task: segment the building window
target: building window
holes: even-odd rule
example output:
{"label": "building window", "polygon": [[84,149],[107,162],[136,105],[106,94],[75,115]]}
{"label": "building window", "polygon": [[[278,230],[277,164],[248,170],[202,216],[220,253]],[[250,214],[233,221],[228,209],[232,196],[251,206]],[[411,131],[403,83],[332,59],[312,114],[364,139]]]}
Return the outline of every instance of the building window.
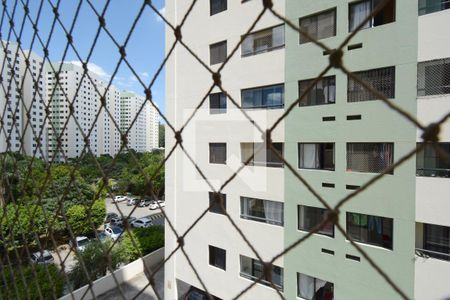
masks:
{"label": "building window", "polygon": [[222,93],[214,93],[209,95],[210,111],[211,114],[215,114],[226,113],[227,105],[227,98],[225,94],[221,92]]}
{"label": "building window", "polygon": [[212,266],[219,268],[223,270],[226,270],[226,250],[216,247],[209,245],[209,264]]}
{"label": "building window", "polygon": [[[262,143],[241,143],[241,158],[244,165],[249,160],[248,165],[255,166],[278,167],[283,167],[283,160],[277,156],[273,149],[266,145]],[[272,145],[281,156],[283,156],[283,143],[272,143]]]}
{"label": "building window", "polygon": [[210,14],[211,16],[221,12],[227,10],[227,0],[210,0]]}
{"label": "building window", "polygon": [[241,197],[241,218],[254,221],[276,225],[283,226],[284,222],[283,214],[284,210],[284,204],[280,202],[245,197]]}
{"label": "building window", "polygon": [[312,83],[315,80],[303,80],[298,82],[299,97],[301,97],[299,104],[299,106],[308,106],[328,104],[335,104],[336,89],[335,76],[328,76],[330,77],[325,77],[319,80],[310,90],[303,98],[302,96],[304,95],[307,89]]}
{"label": "building window", "polygon": [[[298,229],[304,231],[310,232],[314,227],[318,225],[326,218],[327,210],[323,208],[319,208],[310,206],[298,205]],[[331,222],[327,222],[322,229],[318,230],[316,233],[329,236],[334,238],[334,224]]]}
{"label": "building window", "polygon": [[[369,70],[365,71],[355,72],[353,73],[372,88],[382,94],[387,98],[395,98],[395,67],[387,67],[383,68]],[[348,80],[348,90],[347,92],[348,102],[355,102],[375,100],[379,98],[374,94],[366,89],[359,83],[349,77]]]}
{"label": "building window", "polygon": [[247,109],[252,108],[284,108],[284,84],[280,84],[278,85],[274,85],[262,87],[246,89],[241,91],[242,107]]}
{"label": "building window", "polygon": [[274,27],[249,34],[244,40],[241,47],[241,55],[244,57],[258,54],[271,51],[277,49],[284,47],[285,43],[284,25],[280,25],[275,27]]}
{"label": "building window", "polygon": [[226,143],[210,143],[209,146],[209,162],[215,164],[226,164]]}
{"label": "building window", "polygon": [[306,275],[301,273],[297,273],[297,295],[301,298],[307,300],[319,300],[334,299],[334,284],[323,280]]}
{"label": "building window", "polygon": [[[260,282],[265,285],[270,286],[270,278],[267,278],[264,273],[264,268],[263,264],[259,261],[246,256],[240,255],[240,276],[254,281],[259,280],[257,279],[262,278]],[[279,267],[280,266],[273,265],[272,272],[272,283],[276,286],[282,290],[283,288],[283,268]]]}
{"label": "building window", "polygon": [[355,241],[378,246],[392,250],[393,246],[393,219],[356,213],[347,212],[346,215],[347,234]]}
{"label": "building window", "polygon": [[419,15],[422,15],[431,13],[447,9],[450,9],[450,1],[448,0],[419,0]]}
{"label": "building window", "polygon": [[227,41],[224,41],[210,45],[210,64],[212,65],[224,62],[226,60],[227,56]]}
{"label": "building window", "polygon": [[[394,144],[392,143],[347,143],[347,171],[355,172],[359,172],[380,173],[393,164]],[[387,174],[393,174],[393,170],[392,170]]]}
{"label": "building window", "polygon": [[423,246],[425,254],[429,256],[434,258],[446,260],[450,260],[450,227],[430,224],[424,224],[423,239]]}
{"label": "building window", "polygon": [[[311,38],[318,40],[334,36],[336,35],[336,8],[329,10],[316,14],[300,18],[299,23],[301,29],[310,35]],[[307,43],[312,41],[304,35],[300,33],[300,44]]]}
{"label": "building window", "polygon": [[221,214],[225,214],[226,210],[226,194],[220,193],[209,192],[209,212]]}
{"label": "building window", "polygon": [[313,169],[330,170],[334,171],[334,143],[298,143],[298,155],[299,161],[298,165],[300,169]]}
{"label": "building window", "polygon": [[[450,178],[450,163],[438,154],[435,150],[432,144],[425,144],[423,150],[416,154],[416,176],[437,177],[441,177]],[[438,145],[442,150],[450,155],[450,143],[438,143]],[[418,146],[422,144],[423,143],[418,143]]]}
{"label": "building window", "polygon": [[[349,4],[349,32],[354,31],[372,12],[377,6],[385,0],[365,0]],[[395,0],[389,0],[379,12],[370,18],[368,22],[362,27],[362,29],[374,27],[394,22],[395,20]]]}
{"label": "building window", "polygon": [[423,62],[418,64],[418,80],[417,84],[418,88],[418,96],[422,96],[439,95],[450,94],[450,58],[436,60]]}

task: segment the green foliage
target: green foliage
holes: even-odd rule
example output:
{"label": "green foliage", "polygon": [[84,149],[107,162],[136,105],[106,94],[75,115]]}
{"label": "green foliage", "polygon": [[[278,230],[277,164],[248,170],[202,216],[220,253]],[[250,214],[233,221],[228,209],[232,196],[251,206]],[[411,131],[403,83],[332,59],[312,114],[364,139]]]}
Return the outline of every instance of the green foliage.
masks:
{"label": "green foliage", "polygon": [[[19,269],[14,269],[12,273],[10,269],[3,270],[5,278],[2,281],[2,286],[0,289],[1,299],[52,299],[61,297],[63,292],[64,279],[62,275],[55,265],[51,264],[46,266],[42,265],[38,265],[23,267],[21,269],[23,273],[20,273]],[[13,288],[15,283],[17,289]],[[35,273],[32,271],[34,266]]]}
{"label": "green foliage", "polygon": [[165,146],[165,126],[163,124],[159,124],[159,147],[164,148]]}
{"label": "green foliage", "polygon": [[[0,244],[4,244],[7,247],[19,246],[25,244],[36,242],[36,233],[38,236],[46,233],[47,227],[42,207],[35,205],[28,205],[30,206],[9,204],[0,212],[0,234],[3,238]],[[52,218],[47,215],[51,221]]]}
{"label": "green foliage", "polygon": [[83,205],[74,205],[69,208],[66,214],[69,224],[72,230],[75,235],[85,235],[91,233],[101,225],[103,224],[106,213],[106,206],[104,200],[96,200],[89,211],[87,210],[87,206]]}
{"label": "green foliage", "polygon": [[[129,261],[137,260],[140,256],[140,254],[145,255],[150,253],[164,246],[164,231],[163,227],[159,226],[153,226],[146,228],[137,228],[130,232],[132,233],[126,233],[121,243],[123,248],[122,250],[128,262]],[[133,244],[130,235],[131,235],[136,245],[136,248]]]}
{"label": "green foliage", "polygon": [[[81,287],[89,283],[89,279],[93,281],[106,275],[107,271],[117,269],[124,260],[123,252],[120,245],[115,245],[108,255],[108,251],[112,243],[108,241],[103,243],[96,241],[92,241],[86,248],[75,257],[75,264],[69,274],[69,277],[74,289]],[[84,264],[88,274],[87,276],[82,266],[82,261]],[[107,269],[109,265],[110,269]]]}

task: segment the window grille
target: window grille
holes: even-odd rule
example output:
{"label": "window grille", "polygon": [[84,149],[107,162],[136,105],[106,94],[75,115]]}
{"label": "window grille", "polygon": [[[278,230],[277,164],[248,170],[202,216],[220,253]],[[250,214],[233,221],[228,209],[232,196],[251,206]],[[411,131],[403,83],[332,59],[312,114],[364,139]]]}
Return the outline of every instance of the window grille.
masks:
{"label": "window grille", "polygon": [[419,97],[424,96],[439,95],[443,95],[450,94],[450,58],[421,62],[418,64],[417,85],[418,88],[417,93]]}
{"label": "window grille", "polygon": [[[391,166],[393,163],[394,147],[394,143],[347,143],[347,171],[353,172],[357,172],[380,173]],[[393,169],[388,173],[393,175]]]}
{"label": "window grille", "polygon": [[[363,81],[367,83],[370,87],[382,94],[387,98],[395,98],[395,67],[388,67],[386,68],[374,69],[365,71],[355,72],[353,73],[357,76]],[[378,98],[372,91],[368,90],[362,85],[358,82],[351,78],[348,78],[348,90],[347,92],[348,102],[357,102],[364,101],[377,100]]]}

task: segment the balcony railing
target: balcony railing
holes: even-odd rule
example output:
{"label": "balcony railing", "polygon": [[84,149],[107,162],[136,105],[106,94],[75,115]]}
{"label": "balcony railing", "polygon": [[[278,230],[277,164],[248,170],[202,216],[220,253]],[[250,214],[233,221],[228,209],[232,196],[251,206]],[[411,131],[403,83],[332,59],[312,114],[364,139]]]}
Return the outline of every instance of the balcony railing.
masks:
{"label": "balcony railing", "polygon": [[450,178],[450,169],[440,168],[417,168],[416,172],[416,176],[427,177],[433,177]]}
{"label": "balcony railing", "polygon": [[430,4],[426,3],[421,5],[420,2],[422,1],[419,1],[419,6],[418,10],[419,12],[419,16],[435,12],[441,11],[446,9],[450,9],[450,0],[445,0],[447,1],[441,1],[440,3],[436,3]]}
{"label": "balcony railing", "polygon": [[425,258],[433,258],[441,260],[450,261],[450,255],[449,253],[445,253],[428,250],[417,248],[416,247],[415,253],[417,256]]}

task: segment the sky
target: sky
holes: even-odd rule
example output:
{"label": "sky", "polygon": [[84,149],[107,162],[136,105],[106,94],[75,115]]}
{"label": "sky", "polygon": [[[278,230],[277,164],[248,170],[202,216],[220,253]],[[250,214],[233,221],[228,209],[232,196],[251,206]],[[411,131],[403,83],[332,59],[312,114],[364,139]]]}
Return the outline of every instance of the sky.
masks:
{"label": "sky", "polygon": [[[165,41],[164,36],[164,23],[155,12],[147,6],[139,20],[126,46],[126,57],[132,67],[139,75],[142,81],[148,86],[164,58]],[[71,28],[78,5],[81,1],[81,7],[72,34],[74,47],[83,61],[87,58],[99,26],[98,18],[93,9],[86,0],[60,0],[59,13],[61,22],[67,30]],[[144,0],[111,0],[105,15],[106,27],[118,44],[123,45]],[[24,10],[22,3],[29,2],[30,18],[35,21],[42,2],[41,14],[38,23],[39,35],[44,43],[48,41],[54,16],[50,3],[56,6],[57,0],[21,0],[21,1],[7,1],[7,10],[11,18],[14,12],[14,28],[19,36],[23,20]],[[109,81],[116,67],[120,57],[119,51],[110,36],[102,29],[90,59],[89,69],[96,73],[105,81]],[[70,61],[80,65],[80,60],[71,46],[64,58],[64,51],[67,44],[67,39],[61,24],[56,23],[49,45],[49,57],[52,62]],[[121,89],[135,92],[144,96],[144,89],[126,64],[123,61],[113,79],[113,84]],[[34,31],[31,22],[27,19],[24,24],[21,39],[23,49],[31,49],[39,55],[43,56],[42,46],[37,40],[31,47],[31,41]],[[152,96],[164,113],[165,109],[164,70],[158,76],[152,87]],[[8,17],[6,14],[0,26],[3,40],[7,40],[11,28],[8,22]],[[107,0],[89,0],[100,15],[103,10]],[[164,14],[164,0],[152,0],[153,5]],[[8,40],[16,42],[16,37],[12,32]],[[14,10],[14,3],[18,4]]]}

